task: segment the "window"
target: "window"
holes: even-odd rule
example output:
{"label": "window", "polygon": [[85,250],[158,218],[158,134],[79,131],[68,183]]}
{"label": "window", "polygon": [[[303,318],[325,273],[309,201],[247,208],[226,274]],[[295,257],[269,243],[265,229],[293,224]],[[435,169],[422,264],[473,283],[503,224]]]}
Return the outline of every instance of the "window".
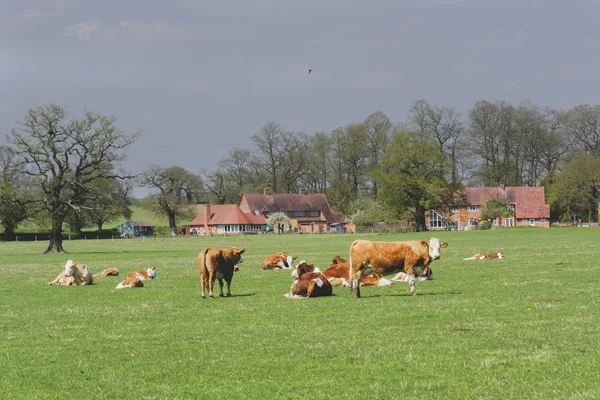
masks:
{"label": "window", "polygon": [[254,215],[258,216],[259,214],[260,216],[260,211],[258,210],[254,210]]}
{"label": "window", "polygon": [[321,213],[317,210],[312,210],[314,211],[310,211],[310,216],[314,217],[318,217],[320,214]]}
{"label": "window", "polygon": [[514,219],[512,218],[507,218],[506,221],[506,227],[510,227],[514,226]]}
{"label": "window", "polygon": [[468,212],[477,212],[478,210],[478,206],[468,206]]}
{"label": "window", "polygon": [[526,219],[522,219],[522,225],[527,225],[528,224],[528,220]]}
{"label": "window", "polygon": [[509,205],[507,205],[507,210],[512,211],[516,210],[515,209],[515,206],[511,204]]}
{"label": "window", "polygon": [[541,218],[540,221],[540,223],[545,224],[546,223],[546,219],[545,218]]}
{"label": "window", "polygon": [[433,210],[430,210],[430,228],[445,228],[446,225],[444,223],[442,218],[440,214]]}
{"label": "window", "polygon": [[263,226],[254,224],[252,225],[251,225],[250,229],[253,230],[259,230],[263,228],[261,227]]}
{"label": "window", "polygon": [[303,217],[305,214],[305,212],[303,211],[294,211],[294,216],[297,217]]}
{"label": "window", "polygon": [[534,220],[533,218],[529,220],[529,224],[530,226],[534,226],[535,224],[535,218]]}
{"label": "window", "polygon": [[458,212],[459,210],[460,209],[456,206],[452,206],[451,208],[451,212]]}

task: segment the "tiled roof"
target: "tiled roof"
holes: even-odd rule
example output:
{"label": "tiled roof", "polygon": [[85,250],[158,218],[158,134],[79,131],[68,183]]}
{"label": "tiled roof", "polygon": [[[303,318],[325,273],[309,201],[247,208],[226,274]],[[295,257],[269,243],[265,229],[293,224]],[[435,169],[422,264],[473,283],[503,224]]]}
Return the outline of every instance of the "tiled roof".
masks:
{"label": "tiled roof", "polygon": [[130,221],[134,224],[141,227],[152,227],[154,226],[150,224],[142,221]]}
{"label": "tiled roof", "polygon": [[[224,205],[210,205],[210,220],[208,221],[208,225],[246,225],[250,224],[261,225],[266,225],[267,223],[263,215],[258,215],[246,214],[241,211],[237,205],[233,204],[228,204]],[[189,225],[191,226],[204,225],[205,217],[205,211],[203,210],[201,214],[191,221]]]}
{"label": "tiled roof", "polygon": [[506,187],[503,189],[499,187],[482,187],[480,188],[466,188],[465,192],[468,202],[472,205],[483,206],[485,202],[493,198],[506,197],[508,204],[514,204],[516,211],[516,218],[550,218],[550,206],[545,203],[545,194],[544,187]]}
{"label": "tiled roof", "polygon": [[251,211],[257,210],[261,212],[268,212],[307,211],[318,211],[322,212],[327,222],[332,223],[338,222],[331,210],[325,194],[319,193],[305,194],[307,195],[293,194],[274,194],[270,195],[258,194],[249,194],[243,195]]}
{"label": "tiled roof", "polygon": [[510,187],[511,194],[514,194],[515,199],[514,204],[516,204],[516,218],[550,218],[550,206],[545,203],[544,187]]}

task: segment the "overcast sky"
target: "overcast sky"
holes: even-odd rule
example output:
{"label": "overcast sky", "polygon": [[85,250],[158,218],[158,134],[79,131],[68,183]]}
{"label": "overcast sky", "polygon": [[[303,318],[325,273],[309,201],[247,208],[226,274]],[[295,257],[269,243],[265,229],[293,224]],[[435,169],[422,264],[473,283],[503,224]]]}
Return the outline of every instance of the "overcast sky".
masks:
{"label": "overcast sky", "polygon": [[565,109],[581,103],[600,103],[600,23],[600,2],[596,0],[261,0],[88,0],[0,0],[0,144],[5,142],[4,136],[29,109],[51,100],[67,108],[72,116],[81,117],[85,109],[117,117],[117,127],[125,132],[142,132],[139,140],[130,150],[126,166],[138,173],[151,164],[180,165],[197,174],[201,169],[211,170],[234,147],[247,147],[250,139],[267,121],[278,121],[289,130],[310,134],[361,121],[376,110],[384,111],[394,122],[404,121],[411,102],[423,98],[438,106],[453,106],[465,116],[477,100],[507,100],[515,104],[528,99],[539,105]]}

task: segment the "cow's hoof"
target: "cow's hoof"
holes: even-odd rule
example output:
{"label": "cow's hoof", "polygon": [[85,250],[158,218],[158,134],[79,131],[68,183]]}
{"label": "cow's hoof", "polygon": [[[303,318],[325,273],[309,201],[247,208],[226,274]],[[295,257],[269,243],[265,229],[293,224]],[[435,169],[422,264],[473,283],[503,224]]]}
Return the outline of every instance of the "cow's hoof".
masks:
{"label": "cow's hoof", "polygon": [[204,295],[200,296],[204,299],[207,297]]}
{"label": "cow's hoof", "polygon": [[224,295],[222,294],[220,294],[219,297],[224,297]]}
{"label": "cow's hoof", "polygon": [[230,297],[231,297],[231,293],[229,293],[225,296]]}
{"label": "cow's hoof", "polygon": [[416,296],[418,294],[415,292],[410,294],[413,296]]}

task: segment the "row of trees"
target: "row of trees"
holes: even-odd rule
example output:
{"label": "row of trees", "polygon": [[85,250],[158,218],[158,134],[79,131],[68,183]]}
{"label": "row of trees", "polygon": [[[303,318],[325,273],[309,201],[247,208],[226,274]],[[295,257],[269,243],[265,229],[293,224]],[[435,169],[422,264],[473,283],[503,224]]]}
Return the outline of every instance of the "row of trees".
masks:
{"label": "row of trees", "polygon": [[126,134],[115,128],[115,118],[89,112],[81,119],[69,119],[64,109],[55,104],[47,104],[30,110],[7,136],[7,145],[0,147],[0,220],[9,236],[20,223],[34,215],[51,227],[51,239],[46,252],[63,251],[61,234],[63,223],[69,223],[74,231],[90,225],[102,228],[104,223],[120,216],[130,217],[131,193],[134,185],[152,188],[154,193],[141,201],[143,206],[165,217],[173,230],[179,221],[193,214],[192,206],[202,200],[217,203],[238,203],[243,194],[261,192],[266,185],[274,192],[296,192],[303,186],[311,192],[325,192],[333,208],[343,211],[364,225],[383,220],[412,219],[418,231],[425,229],[425,211],[431,208],[449,212],[449,207],[466,201],[460,194],[464,186],[494,186],[545,185],[554,220],[575,214],[585,218],[595,217],[600,191],[598,186],[600,171],[600,106],[581,105],[566,111],[540,107],[530,102],[514,105],[504,102],[478,101],[464,119],[454,108],[434,105],[420,99],[410,107],[407,122],[393,124],[383,112],[375,112],[359,123],[350,124],[327,133],[322,131],[311,135],[287,131],[279,122],[268,122],[251,139],[250,148],[233,148],[217,166],[198,175],[177,166],[166,167],[154,165],[136,176],[121,169],[126,150],[137,138],[139,134]]}

